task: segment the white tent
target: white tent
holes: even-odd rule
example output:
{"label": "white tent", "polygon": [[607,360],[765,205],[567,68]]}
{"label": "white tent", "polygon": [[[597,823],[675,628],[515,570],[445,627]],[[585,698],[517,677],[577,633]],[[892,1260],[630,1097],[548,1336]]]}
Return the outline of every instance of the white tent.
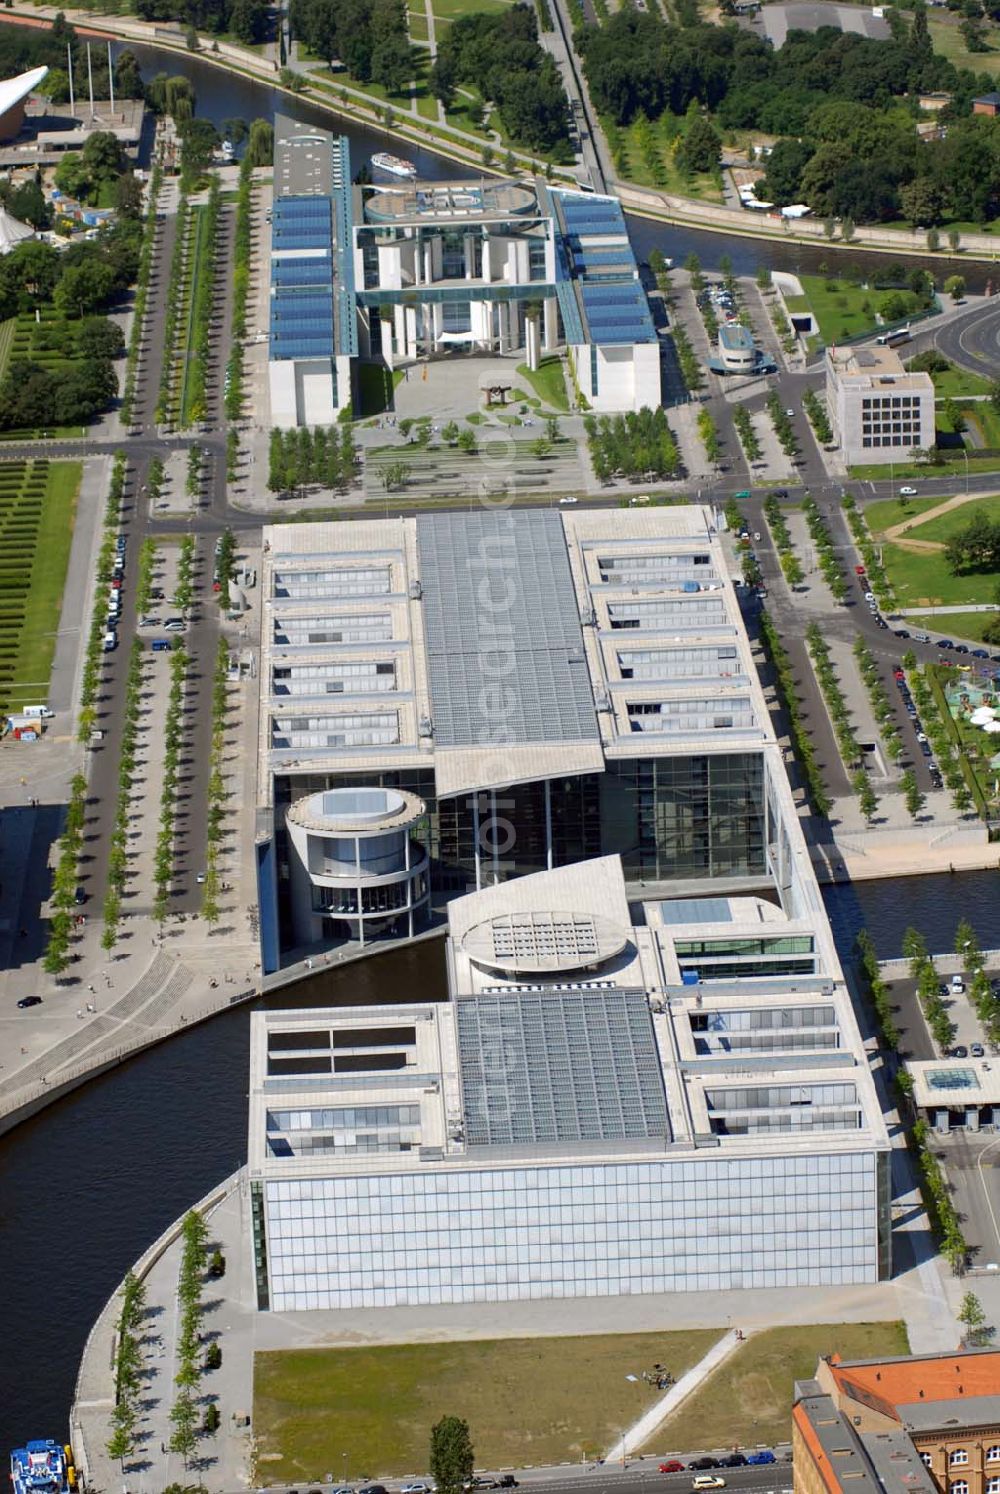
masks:
{"label": "white tent", "polygon": [[19,243],[34,236],[34,229],[14,218],[4,206],[0,205],[0,255],[7,254]]}

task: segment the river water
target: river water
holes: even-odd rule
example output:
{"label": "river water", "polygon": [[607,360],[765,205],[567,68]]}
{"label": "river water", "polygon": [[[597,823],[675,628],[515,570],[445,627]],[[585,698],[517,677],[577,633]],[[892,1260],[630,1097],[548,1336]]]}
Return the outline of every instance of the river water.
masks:
{"label": "river water", "polygon": [[[0,1142],[0,1460],[12,1445],[32,1436],[64,1437],[77,1368],[90,1327],[129,1266],[174,1219],[245,1160],[249,1008],[244,1005],[166,1042],[45,1110]],[[835,934],[846,952],[858,928],[867,923],[883,956],[897,954],[906,923],[921,927],[932,949],[950,949],[958,918],[968,916],[986,946],[1000,946],[1000,873],[986,872],[858,884],[829,890],[827,899]],[[442,945],[436,941],[314,976],[279,1001],[281,1005],[349,1004],[438,998],[445,993]],[[751,272],[762,260],[778,268],[839,267],[844,255],[652,225],[633,217],[629,223],[641,258],[656,244],[679,261],[694,249],[707,267],[728,251],[738,273]],[[270,89],[212,68],[196,59],[135,47],[145,68],[188,73],[198,92],[198,112],[214,119],[272,117],[276,100]],[[422,175],[431,178],[474,176],[474,171],[407,145]],[[384,134],[347,124],[357,164],[388,142]],[[298,100],[281,98],[278,106],[301,117],[338,126],[330,115]]]}

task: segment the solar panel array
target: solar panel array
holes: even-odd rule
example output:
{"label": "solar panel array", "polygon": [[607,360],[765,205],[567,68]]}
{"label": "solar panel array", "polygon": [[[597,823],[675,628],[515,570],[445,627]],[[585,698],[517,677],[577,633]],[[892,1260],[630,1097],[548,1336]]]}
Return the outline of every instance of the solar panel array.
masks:
{"label": "solar panel array", "polygon": [[[504,741],[541,742],[598,740],[598,731],[574,588],[560,516],[550,512],[523,512],[512,526],[507,515],[487,511],[465,514],[419,515],[416,523],[435,740],[439,746],[470,746],[495,742],[501,725]],[[504,720],[499,724],[488,707],[502,683]]]}
{"label": "solar panel array", "polygon": [[455,1004],[466,1137],[469,1145],[496,1146],[561,1142],[669,1139],[670,1135],[662,1073],[647,997],[639,990],[596,990],[583,987],[550,992],[486,995],[459,999]]}
{"label": "solar panel array", "polygon": [[582,290],[583,305],[592,343],[600,344],[655,342],[656,336],[645,293],[640,283],[631,281],[612,284],[583,283]]}
{"label": "solar panel array", "polygon": [[272,260],[272,293],[270,309],[270,359],[320,359],[332,357],[336,349],[333,307],[333,224],[330,198],[315,196],[286,196],[275,199],[272,211],[272,248],[289,256]]}

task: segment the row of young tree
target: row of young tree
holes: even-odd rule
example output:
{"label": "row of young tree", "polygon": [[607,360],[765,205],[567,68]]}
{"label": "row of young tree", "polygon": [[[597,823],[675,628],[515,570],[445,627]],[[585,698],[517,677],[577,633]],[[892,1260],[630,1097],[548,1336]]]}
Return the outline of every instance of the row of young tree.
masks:
{"label": "row of young tree", "polygon": [[78,726],[78,742],[87,743],[97,723],[97,698],[101,683],[104,659],[103,640],[107,630],[105,600],[112,576],[127,470],[126,460],[123,451],[115,454],[105,508],[101,541],[96,570],[96,589],[82,672]]}
{"label": "row of young tree", "polygon": [[287,492],[313,485],[343,490],[353,481],[356,470],[356,453],[350,426],[345,423],[339,431],[333,427],[320,427],[285,430],[273,428],[270,434],[268,488],[270,492]]}
{"label": "row of young tree", "polygon": [[217,649],[213,678],[212,707],[212,726],[208,796],[206,871],[202,892],[202,916],[211,926],[217,922],[221,912],[219,899],[222,889],[219,866],[223,829],[229,795],[224,777],[225,735],[228,707],[229,646],[225,638],[220,638]]}
{"label": "row of young tree", "polygon": [[602,483],[621,475],[631,479],[648,478],[665,479],[679,475],[681,468],[680,451],[662,407],[652,409],[645,407],[639,411],[618,415],[586,416],[584,421],[594,473]]}
{"label": "row of young tree", "polygon": [[189,659],[183,645],[170,653],[170,672],[171,678],[164,731],[164,752],[161,774],[160,821],[154,853],[154,877],[156,890],[153,911],[154,917],[162,926],[169,910],[170,885],[173,877],[180,753],[184,735],[184,700],[185,682]]}
{"label": "row of young tree", "polygon": [[207,1226],[203,1215],[193,1209],[186,1215],[182,1225],[182,1255],[179,1269],[177,1294],[180,1308],[180,1317],[176,1345],[177,1368],[174,1379],[177,1392],[170,1413],[172,1431],[169,1446],[171,1451],[182,1456],[186,1469],[197,1444],[199,1431],[213,1433],[218,1429],[220,1418],[217,1402],[211,1400],[206,1407],[200,1428],[197,1402],[194,1394],[204,1370],[218,1368],[223,1358],[218,1343],[214,1339],[203,1356],[201,1326],[203,1289],[208,1262],[206,1258]]}

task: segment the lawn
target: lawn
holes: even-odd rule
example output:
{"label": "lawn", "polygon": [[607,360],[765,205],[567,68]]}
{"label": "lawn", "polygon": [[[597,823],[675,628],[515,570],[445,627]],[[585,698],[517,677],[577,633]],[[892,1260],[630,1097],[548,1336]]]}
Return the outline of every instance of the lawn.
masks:
{"label": "lawn", "polygon": [[[959,407],[965,418],[969,436],[978,431],[983,446],[994,450],[1000,448],[1000,416],[989,401],[959,401]],[[966,437],[966,444],[971,454],[977,449]]]}
{"label": "lawn", "polygon": [[657,1430],[646,1449],[660,1454],[676,1449],[718,1448],[760,1443],[769,1444],[790,1440],[793,1380],[813,1377],[819,1355],[837,1351],[846,1359],[906,1354],[910,1351],[903,1322],[885,1322],[776,1328],[751,1336],[741,1348],[686,1401],[680,1410]]}
{"label": "lawn", "polygon": [[821,337],[828,344],[874,330],[878,324],[876,314],[889,297],[901,297],[906,303],[908,315],[920,309],[919,298],[907,290],[874,289],[820,275],[799,274],[805,296],[786,298],[790,312],[811,309],[816,319]]}
{"label": "lawn", "polygon": [[550,356],[541,359],[537,370],[532,372],[526,364],[518,365],[517,373],[534,391],[545,405],[558,411],[568,411],[569,406],[562,360],[559,356]]}
{"label": "lawn", "polygon": [[[909,615],[905,623],[909,627],[926,628],[961,641],[983,643],[983,630],[987,624],[996,621],[997,612],[962,612],[943,614]],[[991,645],[995,652],[997,645]]]}
{"label": "lawn", "polygon": [[[994,600],[998,578],[996,573],[986,572],[952,576],[942,552],[909,551],[892,542],[884,542],[883,561],[901,605],[912,607],[924,605],[959,605],[965,603],[990,603]],[[912,526],[909,537],[943,544],[967,525],[974,514],[983,514],[994,522],[1000,520],[1000,496],[992,496],[959,506],[936,518],[921,522],[921,517],[946,499],[910,500],[905,509],[901,501],[865,505],[864,513],[873,536],[877,541],[896,524],[906,523]],[[937,629],[952,630],[951,617],[938,620]]]}
{"label": "lawn", "polygon": [[875,538],[881,538],[886,531],[902,523],[917,523],[921,515],[939,506],[947,500],[947,496],[919,499],[884,501],[863,505],[863,512],[869,528]]}
{"label": "lawn", "polygon": [[969,69],[976,73],[1000,74],[1000,30],[986,24],[985,34],[988,41],[993,43],[985,53],[971,53],[966,46],[960,33],[958,18],[952,23],[936,17],[928,17],[928,28],[934,52],[947,58],[959,68]]}
{"label": "lawn", "polygon": [[[856,465],[849,466],[849,476],[855,480],[877,481],[894,477],[898,481],[946,477],[957,484],[964,481],[966,463],[961,449],[956,449],[946,460],[938,465],[905,462]],[[968,462],[969,471],[987,473],[1000,471],[1000,458],[993,456],[977,456],[973,450],[969,455]]]}
{"label": "lawn", "polygon": [[429,38],[429,30],[426,12],[423,8],[418,12],[410,10],[407,14],[408,29],[411,41],[415,43],[427,43]]}
{"label": "lawn", "polygon": [[1000,521],[1000,496],[994,495],[959,506],[936,518],[914,524],[913,537],[942,544],[946,543],[956,534],[965,529],[974,515],[984,515],[992,522]]}
{"label": "lawn", "polygon": [[983,394],[989,394],[991,386],[990,380],[953,365],[948,371],[932,373],[932,377],[937,398],[953,397],[958,398]]}
{"label": "lawn", "polygon": [[658,1396],[655,1387],[626,1378],[662,1362],[677,1378],[704,1355],[720,1335],[712,1329],[687,1332],[516,1339],[256,1353],[253,1422],[259,1449],[259,1473],[272,1484],[320,1478],[331,1469],[339,1479],[345,1460],[353,1478],[426,1473],[430,1428],[444,1411],[468,1419],[478,1466],[493,1468],[572,1461],[602,1453]]}
{"label": "lawn", "polygon": [[482,13],[495,15],[509,8],[514,0],[432,0],[432,8],[436,19],[452,20],[464,15]]}
{"label": "lawn", "polygon": [[0,464],[0,706],[46,701],[75,519],[77,496],[82,468],[77,462],[45,462]]}
{"label": "lawn", "polygon": [[401,369],[390,370],[384,363],[362,362],[358,364],[359,386],[361,408],[358,418],[364,418],[380,414],[391,408],[393,400],[393,390],[403,377],[405,372]]}

